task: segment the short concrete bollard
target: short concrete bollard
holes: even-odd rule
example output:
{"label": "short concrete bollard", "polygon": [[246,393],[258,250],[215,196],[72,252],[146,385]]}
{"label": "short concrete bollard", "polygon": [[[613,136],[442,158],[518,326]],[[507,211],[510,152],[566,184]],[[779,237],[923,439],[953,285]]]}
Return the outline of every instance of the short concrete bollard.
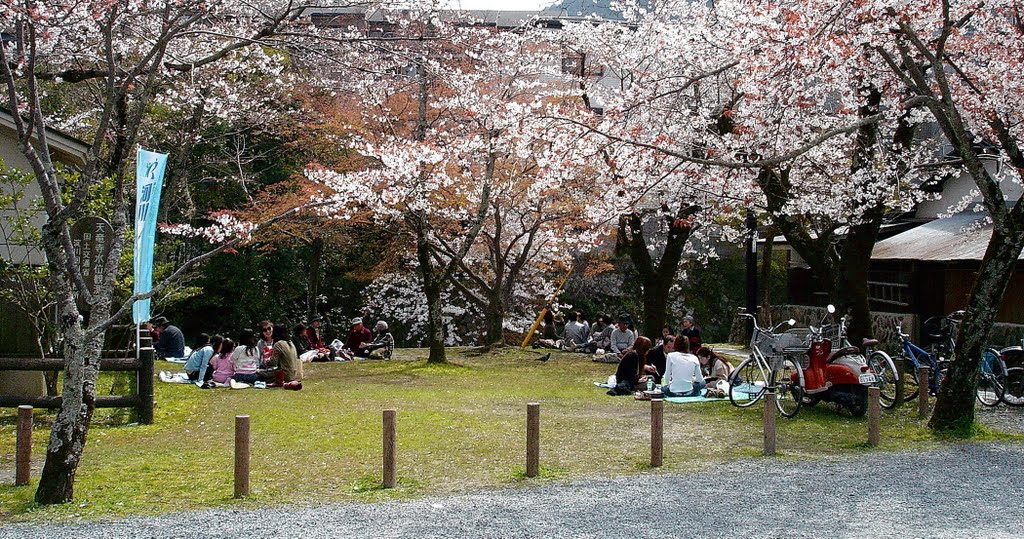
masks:
{"label": "short concrete bollard", "polygon": [[526,476],[530,478],[535,477],[539,474],[540,426],[540,403],[528,403],[527,408],[527,437]]}
{"label": "short concrete bollard", "polygon": [[33,407],[28,405],[22,405],[18,407],[16,441],[16,469],[15,486],[29,485],[31,472],[31,457],[32,441],[33,419]]}
{"label": "short concrete bollard", "polygon": [[775,388],[766,388],[764,398],[764,412],[763,416],[764,428],[764,437],[763,452],[764,456],[774,456],[776,452],[776,404],[776,397]]}
{"label": "short concrete bollard", "polygon": [[661,399],[651,399],[651,467],[661,467],[663,463],[663,419],[664,401]]}
{"label": "short concrete bollard", "polygon": [[868,444],[872,446],[877,446],[880,442],[880,418],[881,414],[880,397],[880,388],[871,386],[868,390],[868,412],[869,416],[868,435]]}
{"label": "short concrete bollard", "polygon": [[928,366],[921,366],[918,371],[918,383],[919,387],[918,396],[918,415],[922,418],[929,416],[930,406],[929,402],[930,390],[929,382],[930,378],[930,370]]}
{"label": "short concrete bollard", "polygon": [[246,415],[235,416],[235,437],[234,460],[234,498],[241,498],[249,496],[250,492],[250,458],[251,454],[250,435],[250,416]]}
{"label": "short concrete bollard", "polygon": [[383,487],[387,489],[396,487],[396,410],[383,410]]}

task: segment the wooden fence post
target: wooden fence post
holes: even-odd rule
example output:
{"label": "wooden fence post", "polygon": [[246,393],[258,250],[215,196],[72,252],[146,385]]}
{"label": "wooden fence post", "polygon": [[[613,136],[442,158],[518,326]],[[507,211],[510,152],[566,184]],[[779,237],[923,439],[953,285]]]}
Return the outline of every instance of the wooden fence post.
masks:
{"label": "wooden fence post", "polygon": [[540,430],[540,404],[535,402],[527,404],[527,446],[526,469],[526,476],[530,478],[535,477],[539,474],[539,458],[540,444],[539,440]]}
{"label": "wooden fence post", "polygon": [[235,417],[235,437],[234,460],[234,498],[241,498],[249,496],[250,490],[250,483],[249,479],[250,471],[250,416],[246,415],[240,415]]}
{"label": "wooden fence post", "polygon": [[139,362],[139,368],[137,372],[137,388],[139,400],[139,405],[137,411],[140,423],[148,425],[154,423],[154,382],[155,360],[155,351],[152,345],[152,339],[148,330],[140,330],[138,356]]}
{"label": "wooden fence post", "polygon": [[928,416],[930,407],[929,403],[930,389],[929,381],[930,379],[930,370],[928,366],[921,366],[917,372],[919,386],[918,395],[918,413],[919,417],[924,418]]}
{"label": "wooden fence post", "polygon": [[396,410],[383,410],[383,487],[387,489],[396,487]]}
{"label": "wooden fence post", "polygon": [[868,444],[872,446],[877,446],[880,442],[880,417],[881,413],[880,398],[880,388],[871,386],[868,390],[868,411],[869,415],[868,436]]}
{"label": "wooden fence post", "polygon": [[774,456],[776,452],[776,419],[775,415],[776,407],[776,395],[774,387],[765,388],[763,417],[764,429],[764,435],[763,452],[764,456]]}
{"label": "wooden fence post", "polygon": [[15,486],[21,486],[29,484],[31,472],[32,431],[33,429],[33,406],[22,405],[18,407],[16,441],[16,469]]}
{"label": "wooden fence post", "polygon": [[651,467],[661,467],[663,463],[663,419],[664,401],[661,399],[651,399]]}

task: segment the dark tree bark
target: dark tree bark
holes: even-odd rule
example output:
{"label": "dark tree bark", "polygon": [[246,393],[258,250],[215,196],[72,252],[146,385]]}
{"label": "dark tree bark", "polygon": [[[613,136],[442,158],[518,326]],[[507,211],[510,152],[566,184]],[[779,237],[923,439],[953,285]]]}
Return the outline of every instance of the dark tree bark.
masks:
{"label": "dark tree bark", "polygon": [[689,220],[701,209],[697,205],[683,206],[673,215],[665,216],[669,223],[669,233],[660,259],[656,263],[651,257],[644,234],[642,216],[635,212],[620,217],[618,225],[617,250],[628,255],[637,270],[640,280],[643,314],[641,322],[642,334],[652,339],[658,338],[668,316],[667,308],[670,290],[676,275],[685,245],[693,229]]}
{"label": "dark tree bark", "polygon": [[[974,423],[975,399],[981,354],[1024,245],[1024,202],[1020,199],[1008,209],[999,180],[989,173],[980,159],[982,150],[960,111],[959,96],[953,89],[950,79],[977,92],[975,84],[947,54],[945,45],[957,27],[946,10],[946,21],[938,35],[922,38],[907,23],[896,24],[894,35],[895,55],[884,49],[876,49],[892,72],[902,81],[906,91],[927,108],[954,149],[964,170],[970,175],[981,194],[984,206],[992,221],[993,231],[974,284],[956,342],[956,348],[929,424],[932,430],[969,434]],[[1024,179],[1024,156],[1019,141],[1003,119],[1005,114],[994,109],[989,112],[988,125],[996,140],[986,140],[1007,157],[1017,181]],[[1024,36],[1024,27],[1007,18],[1006,22],[1019,40]]]}
{"label": "dark tree bark", "polygon": [[758,280],[761,285],[758,317],[760,321],[760,325],[764,327],[769,327],[772,325],[771,314],[771,283],[774,243],[774,239],[777,232],[774,227],[768,227],[765,231],[765,241],[762,250],[762,257]]}

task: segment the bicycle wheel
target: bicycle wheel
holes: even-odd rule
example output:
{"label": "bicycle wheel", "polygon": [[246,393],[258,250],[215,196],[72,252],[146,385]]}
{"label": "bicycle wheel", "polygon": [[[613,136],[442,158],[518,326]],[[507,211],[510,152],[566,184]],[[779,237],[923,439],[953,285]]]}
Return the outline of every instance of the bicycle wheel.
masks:
{"label": "bicycle wheel", "polygon": [[765,389],[769,384],[769,373],[757,362],[755,358],[751,357],[741,363],[729,376],[730,389],[729,396],[733,405],[743,408],[753,405],[763,396]]}
{"label": "bicycle wheel", "polygon": [[891,409],[899,402],[902,396],[897,394],[898,386],[897,381],[898,375],[895,365],[890,357],[884,351],[874,351],[868,356],[867,361],[869,366],[875,373],[878,379],[876,385],[880,390],[880,404],[882,408]]}
{"label": "bicycle wheel", "polygon": [[904,402],[908,402],[917,398],[919,389],[917,368],[914,362],[909,358],[905,356],[898,356],[898,360],[902,361],[903,367],[901,374],[904,388],[903,395]]}
{"label": "bicycle wheel", "polygon": [[986,349],[983,354],[979,368],[979,376],[977,390],[977,399],[985,406],[994,406],[1000,403],[1003,397],[1006,374],[999,351],[992,349]]}
{"label": "bicycle wheel", "polygon": [[1010,406],[1019,407],[1024,406],[1024,368],[1020,367],[1015,367],[1007,370],[1006,381],[1004,387],[1003,402]]}
{"label": "bicycle wheel", "polygon": [[799,412],[803,398],[803,389],[801,384],[803,379],[803,372],[799,363],[786,358],[781,364],[772,371],[772,384],[775,388],[776,394],[776,406],[783,417],[792,418]]}

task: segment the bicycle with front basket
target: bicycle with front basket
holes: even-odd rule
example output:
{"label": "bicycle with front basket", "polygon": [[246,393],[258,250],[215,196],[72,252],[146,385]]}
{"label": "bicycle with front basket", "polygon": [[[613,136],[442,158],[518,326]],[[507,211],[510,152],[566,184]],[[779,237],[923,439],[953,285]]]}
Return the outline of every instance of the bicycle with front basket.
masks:
{"label": "bicycle with front basket", "polygon": [[783,322],[770,329],[761,328],[758,324],[756,317],[749,313],[741,312],[739,316],[751,319],[754,327],[750,342],[751,355],[730,373],[728,381],[730,385],[729,398],[733,405],[741,408],[750,407],[762,398],[769,387],[774,387],[776,395],[776,405],[782,416],[789,418],[794,417],[799,411],[802,404],[804,378],[800,362],[792,357],[786,350],[802,350],[800,339],[794,335],[777,332],[784,325],[794,326],[795,320],[791,319]]}

